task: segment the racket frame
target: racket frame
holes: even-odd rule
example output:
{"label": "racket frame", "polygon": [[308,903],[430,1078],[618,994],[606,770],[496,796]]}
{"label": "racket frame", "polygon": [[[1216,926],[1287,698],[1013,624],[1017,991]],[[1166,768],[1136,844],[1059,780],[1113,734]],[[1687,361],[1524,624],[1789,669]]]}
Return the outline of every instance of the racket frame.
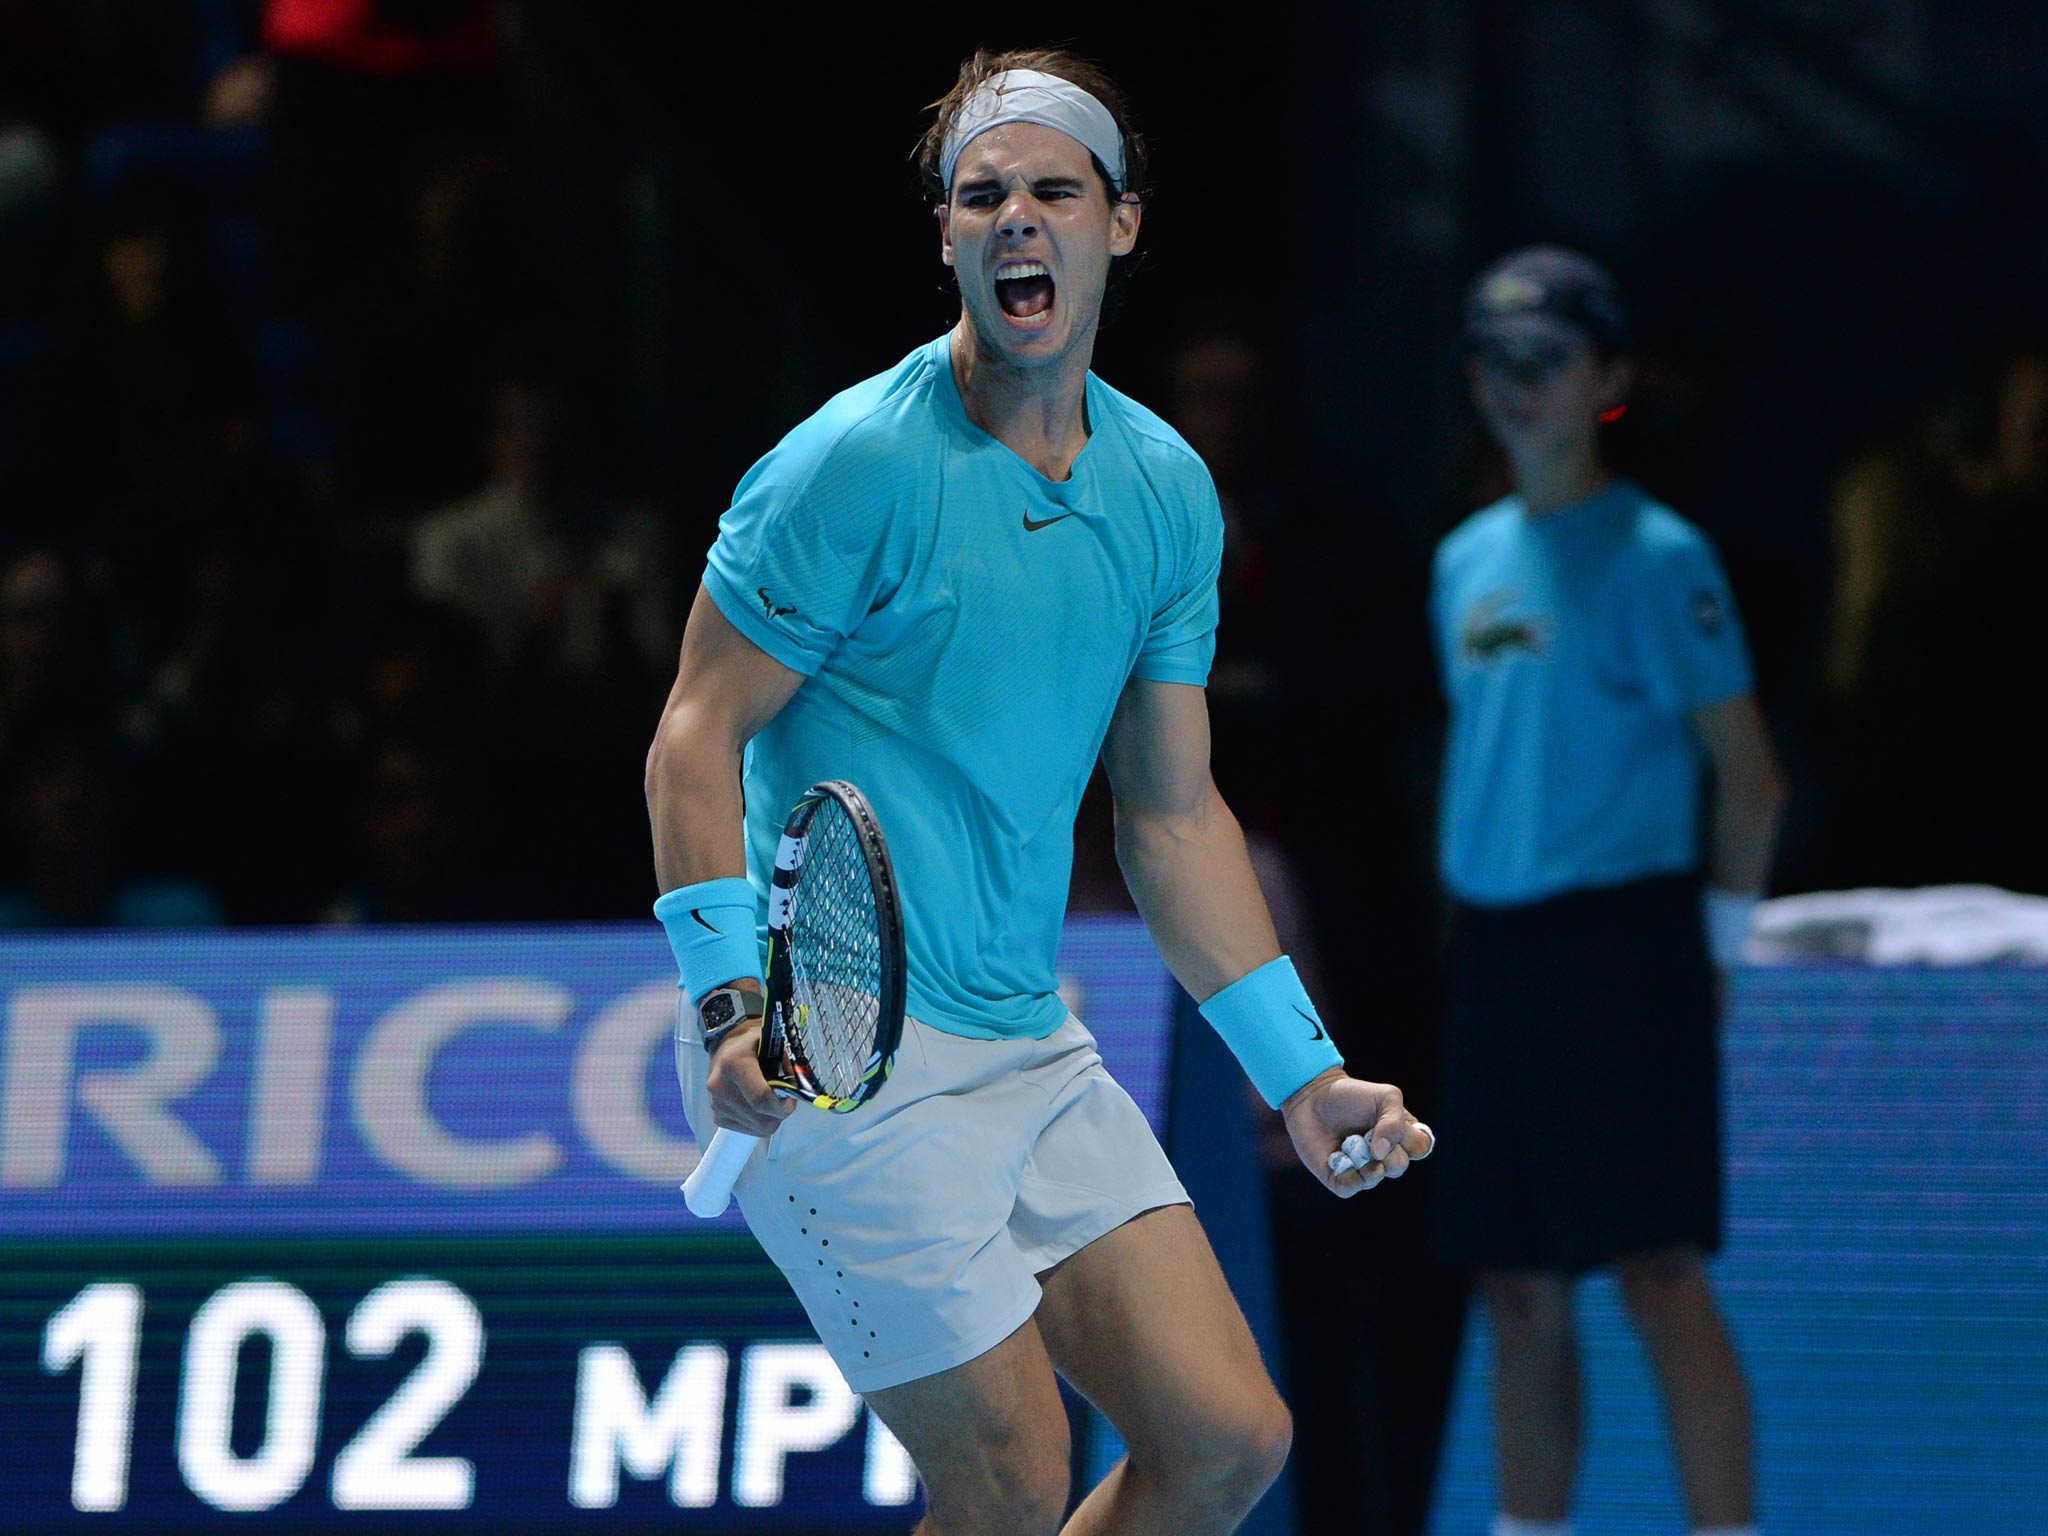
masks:
{"label": "racket frame", "polygon": [[[818,1108],[843,1114],[870,1101],[890,1074],[901,1039],[907,996],[907,969],[899,887],[877,817],[861,792],[843,779],[814,783],[786,820],[771,887],[769,951],[765,970],[766,1006],[757,1054],[770,1085],[787,1096],[805,1099]],[[828,799],[840,805],[853,825],[870,881],[881,948],[882,985],[873,1052],[853,1093],[839,1098],[823,1093],[800,1050],[788,932],[791,909],[812,821]],[[720,1126],[682,1189],[689,1209],[700,1218],[714,1218],[728,1206],[733,1188],[761,1138]]]}
{"label": "racket frame", "polygon": [[[767,1000],[758,1055],[770,1087],[829,1112],[846,1113],[870,1101],[889,1077],[900,1042],[907,999],[907,970],[900,894],[886,842],[872,806],[858,788],[843,779],[816,782],[792,808],[779,843],[771,883],[765,986]],[[790,917],[813,822],[828,800],[836,803],[852,825],[872,888],[881,954],[881,983],[874,1048],[853,1093],[837,1097],[824,1091],[804,1054],[789,939]]]}

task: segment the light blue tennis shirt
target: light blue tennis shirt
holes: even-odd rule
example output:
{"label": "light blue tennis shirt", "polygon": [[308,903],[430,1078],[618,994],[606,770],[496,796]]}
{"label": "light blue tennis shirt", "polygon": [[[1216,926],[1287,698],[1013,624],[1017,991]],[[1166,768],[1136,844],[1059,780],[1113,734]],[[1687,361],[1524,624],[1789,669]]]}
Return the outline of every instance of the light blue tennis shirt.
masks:
{"label": "light blue tennis shirt", "polygon": [[1441,874],[1454,895],[1477,906],[1520,905],[1574,889],[1609,886],[1698,866],[1702,757],[1689,712],[1752,690],[1753,682],[1740,620],[1712,546],[1700,531],[1623,479],[1579,503],[1535,519],[1512,497],[1474,514],[1447,537],[1436,552],[1430,601],[1432,626],[1451,710],[1440,828]]}
{"label": "light blue tennis shirt", "polygon": [[1120,695],[1129,678],[1204,686],[1213,654],[1223,522],[1212,480],[1196,454],[1159,418],[1091,375],[1085,381],[1090,436],[1066,481],[1054,483],[967,419],[943,337],[832,400],[793,431],[743,478],[710,553],[703,584],[722,613],[749,641],[808,680],[747,749],[744,767],[749,873],[763,908],[780,830],[794,801],[815,780],[843,777],[868,795],[882,824],[904,901],[910,1015],[951,1033],[982,1038],[1043,1037],[1064,1022],[1054,963],[1070,880],[1073,820]]}

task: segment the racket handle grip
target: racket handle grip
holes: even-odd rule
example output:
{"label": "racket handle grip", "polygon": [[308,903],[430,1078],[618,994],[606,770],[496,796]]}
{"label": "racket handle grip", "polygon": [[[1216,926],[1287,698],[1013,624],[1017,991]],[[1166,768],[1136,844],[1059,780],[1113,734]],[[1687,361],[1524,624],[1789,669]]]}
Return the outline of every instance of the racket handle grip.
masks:
{"label": "racket handle grip", "polygon": [[762,1138],[720,1127],[704,1152],[697,1166],[682,1187],[688,1209],[699,1218],[715,1217],[727,1209],[735,1183]]}

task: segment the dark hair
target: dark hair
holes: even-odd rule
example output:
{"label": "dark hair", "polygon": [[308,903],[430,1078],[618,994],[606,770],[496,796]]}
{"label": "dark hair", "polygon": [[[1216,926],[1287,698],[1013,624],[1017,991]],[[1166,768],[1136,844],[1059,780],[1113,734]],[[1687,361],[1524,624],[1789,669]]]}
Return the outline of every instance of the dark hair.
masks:
{"label": "dark hair", "polygon": [[1091,159],[1111,203],[1123,200],[1148,201],[1148,158],[1144,137],[1134,129],[1124,93],[1099,65],[1063,47],[1001,51],[980,49],[962,63],[954,85],[943,97],[927,106],[936,116],[912,153],[927,197],[932,204],[946,202],[951,192],[939,170],[947,133],[965,104],[982,85],[999,74],[1020,69],[1054,75],[1090,93],[1109,111],[1122,137],[1125,165],[1125,186],[1119,191],[1107,167],[1091,153]]}
{"label": "dark hair", "polygon": [[[1110,113],[1121,135],[1125,167],[1124,186],[1119,190],[1109,169],[1091,151],[1090,158],[1112,207],[1121,200],[1144,206],[1152,200],[1148,152],[1143,135],[1135,129],[1126,97],[1114,80],[1096,63],[1064,47],[996,51],[981,48],[963,62],[951,90],[929,106],[935,118],[912,151],[924,200],[934,208],[950,200],[950,188],[939,171],[948,131],[971,96],[988,80],[1011,69],[1025,69],[1057,76],[1093,95]],[[1104,300],[1103,319],[1107,322],[1120,306],[1123,290],[1136,266],[1129,257],[1112,261]]]}

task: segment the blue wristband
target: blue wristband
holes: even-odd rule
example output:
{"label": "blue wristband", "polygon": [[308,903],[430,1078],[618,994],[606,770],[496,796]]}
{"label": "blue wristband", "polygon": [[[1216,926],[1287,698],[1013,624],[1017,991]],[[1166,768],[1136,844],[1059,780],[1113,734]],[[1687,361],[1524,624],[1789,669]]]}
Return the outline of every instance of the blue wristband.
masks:
{"label": "blue wristband", "polygon": [[1226,1043],[1266,1102],[1275,1108],[1314,1077],[1344,1062],[1323,1026],[1289,958],[1284,955],[1253,970],[1216,993],[1200,1005],[1200,1012]]}
{"label": "blue wristband", "polygon": [[681,985],[694,1005],[711,991],[740,978],[760,979],[762,966],[756,927],[757,905],[753,887],[744,877],[729,877],[691,884],[665,893],[654,903],[653,914],[662,923],[681,974]]}

